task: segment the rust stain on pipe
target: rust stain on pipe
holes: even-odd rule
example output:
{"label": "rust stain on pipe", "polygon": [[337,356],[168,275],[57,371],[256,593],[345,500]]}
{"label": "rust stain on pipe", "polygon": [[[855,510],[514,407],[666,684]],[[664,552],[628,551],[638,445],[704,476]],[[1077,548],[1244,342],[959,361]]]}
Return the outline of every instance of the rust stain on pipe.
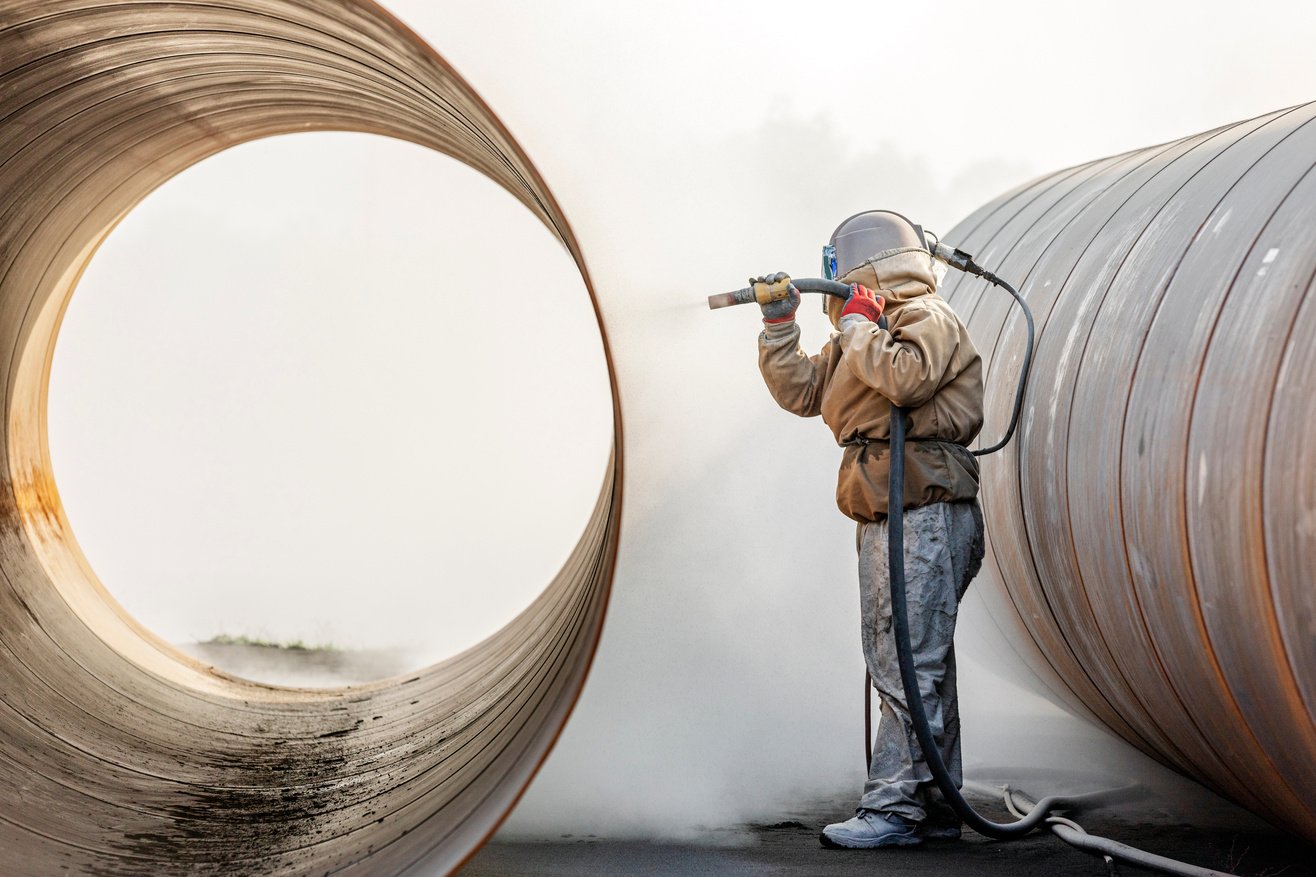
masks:
{"label": "rust stain on pipe", "polygon": [[73,540],[52,477],[44,427],[47,380],[58,324],[80,273],[112,226],[149,192],[189,165],[230,146],[264,136],[307,130],[365,131],[413,141],[455,157],[502,185],[548,226],[571,252],[593,297],[582,254],[562,210],[521,148],[469,86],[422,40],[369,0],[212,0],[208,1],[0,0],[0,346],[6,367],[0,496],[0,740],[0,843],[7,869],[27,874],[385,874],[450,872],[475,851],[504,818],[546,756],[579,694],[599,637],[615,563],[621,502],[621,420],[614,379],[614,455],[594,513],[566,565],[531,607],[481,645],[410,678],[333,691],[288,690],[230,678],[186,657],[144,630],[106,594]]}
{"label": "rust stain on pipe", "polygon": [[[1069,700],[1148,753],[1307,839],[1316,840],[1316,649],[1311,573],[1316,564],[1316,465],[1309,438],[1316,426],[1313,279],[1316,274],[1316,103],[1060,172],[1000,197],[946,235],[946,240],[977,254],[981,263],[1018,284],[1039,320],[1037,351],[1019,441],[984,465],[983,486],[992,549],[984,581],[993,613],[1016,636],[1020,652]],[[986,435],[995,435],[1007,421],[1024,333],[1007,297],[986,293],[982,281],[960,275],[946,285],[946,295],[967,321],[989,364]]]}

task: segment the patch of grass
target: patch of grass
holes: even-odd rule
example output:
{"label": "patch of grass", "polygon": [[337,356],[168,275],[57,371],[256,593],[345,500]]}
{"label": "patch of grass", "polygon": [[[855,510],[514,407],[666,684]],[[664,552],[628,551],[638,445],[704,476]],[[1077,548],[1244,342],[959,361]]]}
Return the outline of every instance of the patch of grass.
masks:
{"label": "patch of grass", "polygon": [[337,647],[331,644],[308,644],[299,639],[288,642],[280,642],[241,635],[220,634],[202,643],[204,645],[241,646],[292,651],[338,651]]}

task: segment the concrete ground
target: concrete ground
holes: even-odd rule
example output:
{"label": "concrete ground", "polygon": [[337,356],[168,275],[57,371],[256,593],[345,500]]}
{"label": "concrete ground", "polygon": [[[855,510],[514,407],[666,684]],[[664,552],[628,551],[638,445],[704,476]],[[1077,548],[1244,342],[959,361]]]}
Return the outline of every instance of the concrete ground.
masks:
{"label": "concrete ground", "polygon": [[[981,787],[1000,788],[1007,783],[1037,799],[1041,794],[1082,795],[1116,788],[1125,790],[1119,802],[1068,815],[1090,832],[1151,853],[1242,877],[1316,877],[1316,848],[1285,835],[1194,782],[1166,769],[1092,724],[1018,691],[993,703],[986,696],[989,680],[976,680],[960,703],[969,705],[978,723],[965,749],[966,775]],[[758,823],[708,830],[688,841],[641,840],[591,836],[577,829],[574,836],[526,837],[515,824],[499,834],[461,872],[464,877],[556,877],[560,875],[784,875],[952,875],[956,877],[1080,875],[1087,877],[1152,873],[1124,864],[1112,871],[1101,858],[1075,849],[1049,833],[1037,832],[1017,841],[1001,842],[967,831],[959,842],[929,842],[914,848],[859,851],[825,849],[817,841],[822,826],[851,817],[862,778],[862,765],[856,765],[853,787],[795,807],[759,809]],[[998,822],[1013,821],[997,793],[965,792],[978,811]]]}
{"label": "concrete ground", "polygon": [[[494,839],[460,872],[463,877],[556,877],[560,875],[733,875],[897,875],[945,875],[995,877],[1002,875],[1102,875],[1150,873],[1124,864],[1112,871],[1101,858],[1076,850],[1048,833],[1035,833],[1019,841],[999,842],[968,831],[960,841],[930,841],[918,847],[864,851],[824,849],[817,840],[820,827],[827,823],[848,817],[852,811],[849,800],[821,802],[784,815],[780,822],[713,831],[697,842],[656,842],[567,835],[538,841]],[[1244,817],[1235,828],[1193,828],[1152,803],[1111,813],[1094,812],[1079,818],[1086,830],[1156,854],[1246,877],[1305,877],[1316,874],[1316,849],[1284,836],[1254,820]],[[972,803],[991,817],[1005,822],[1010,816],[992,802],[975,796]]]}

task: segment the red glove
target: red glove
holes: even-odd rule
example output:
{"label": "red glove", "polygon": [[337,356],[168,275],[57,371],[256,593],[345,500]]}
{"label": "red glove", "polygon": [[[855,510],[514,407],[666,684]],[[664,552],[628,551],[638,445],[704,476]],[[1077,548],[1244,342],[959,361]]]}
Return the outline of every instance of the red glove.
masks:
{"label": "red glove", "polygon": [[856,283],[851,285],[851,293],[847,300],[839,319],[843,319],[849,315],[858,315],[873,323],[877,323],[883,312],[885,301],[883,297],[874,293],[865,287]]}

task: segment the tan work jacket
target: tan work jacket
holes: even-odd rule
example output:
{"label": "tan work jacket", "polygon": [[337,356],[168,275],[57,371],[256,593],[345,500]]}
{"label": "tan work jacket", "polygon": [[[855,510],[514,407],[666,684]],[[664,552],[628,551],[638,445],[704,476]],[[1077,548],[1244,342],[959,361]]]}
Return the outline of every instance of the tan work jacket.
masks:
{"label": "tan work jacket", "polygon": [[[845,283],[859,283],[884,296],[889,331],[864,321],[833,335],[820,353],[810,358],[799,347],[800,330],[794,322],[767,325],[759,338],[759,364],[767,386],[781,408],[803,417],[821,415],[844,450],[836,493],[839,510],[860,522],[881,520],[887,514],[890,403],[909,408],[904,506],[911,509],[935,502],[972,500],[978,493],[978,463],[965,447],[978,434],[983,422],[982,361],[959,317],[937,293],[930,255],[922,249],[900,249],[881,254],[843,277]],[[829,310],[835,324],[842,304],[837,298]]]}

